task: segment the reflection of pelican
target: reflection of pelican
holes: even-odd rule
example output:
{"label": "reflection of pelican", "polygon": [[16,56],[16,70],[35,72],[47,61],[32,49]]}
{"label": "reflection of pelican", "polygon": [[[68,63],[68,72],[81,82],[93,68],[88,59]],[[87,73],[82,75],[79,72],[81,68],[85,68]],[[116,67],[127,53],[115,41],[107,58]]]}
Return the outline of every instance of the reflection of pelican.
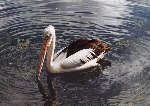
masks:
{"label": "reflection of pelican", "polygon": [[56,38],[55,34],[55,30],[53,26],[49,25],[48,27],[44,29],[44,37],[43,44],[40,56],[38,68],[37,72],[37,76],[39,77],[43,64],[46,53],[47,50],[47,61],[46,65],[49,72],[54,73],[58,73],[71,72],[78,71],[86,69],[97,66],[98,65],[98,61],[102,59],[104,57],[104,53],[105,53],[110,50],[111,50],[111,46],[110,48],[109,45],[99,40],[91,39],[93,40],[81,39],[71,43],[68,47],[64,48],[59,51],[54,55],[55,43]]}
{"label": "reflection of pelican", "polygon": [[49,93],[47,92],[46,91],[42,84],[43,83],[39,80],[37,80],[38,87],[40,92],[43,96],[45,102],[44,106],[55,106],[56,102],[56,90],[54,88],[52,79],[49,77],[47,77],[47,80]]}

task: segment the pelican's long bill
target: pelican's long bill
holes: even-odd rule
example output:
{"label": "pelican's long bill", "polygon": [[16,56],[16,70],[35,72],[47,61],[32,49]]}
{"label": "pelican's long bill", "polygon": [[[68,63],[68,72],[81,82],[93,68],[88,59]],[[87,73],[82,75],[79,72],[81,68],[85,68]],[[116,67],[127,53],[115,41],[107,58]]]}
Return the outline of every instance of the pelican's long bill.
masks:
{"label": "pelican's long bill", "polygon": [[48,47],[50,44],[52,40],[53,39],[49,36],[48,35],[46,39],[44,38],[42,46],[42,49],[40,53],[40,56],[38,64],[37,75],[38,80],[40,80],[40,73],[42,69],[44,61]]}

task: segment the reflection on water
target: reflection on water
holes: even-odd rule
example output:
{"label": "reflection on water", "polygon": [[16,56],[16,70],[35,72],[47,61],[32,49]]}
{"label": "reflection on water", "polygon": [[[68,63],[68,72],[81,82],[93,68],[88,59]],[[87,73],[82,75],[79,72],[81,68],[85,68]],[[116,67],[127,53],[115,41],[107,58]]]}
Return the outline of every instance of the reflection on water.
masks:
{"label": "reflection on water", "polygon": [[[150,71],[149,73],[150,67],[150,47],[149,49],[150,41],[149,35],[150,29],[149,19],[150,8],[149,10],[150,2],[146,0],[139,1],[139,0],[81,0],[29,0],[1,0],[0,3],[0,86],[0,105],[6,105],[10,106],[19,104],[24,105],[43,105],[45,102],[39,91],[35,76],[42,40],[42,31],[47,25],[52,24],[56,27],[57,40],[56,45],[56,51],[65,46],[70,42],[81,37],[86,38],[91,38],[100,39],[112,45],[113,49],[106,57],[112,63],[111,67],[106,67],[104,70],[104,75],[94,72],[82,73],[67,75],[52,76],[54,81],[54,85],[58,95],[56,102],[56,106],[77,105],[94,106],[103,105],[101,106],[111,105],[109,106],[120,105],[146,106],[150,105],[149,99],[150,91]],[[49,91],[47,85],[47,77],[46,68],[44,67],[41,77],[42,82],[46,91]],[[71,80],[67,77],[73,78]]]}
{"label": "reflection on water", "polygon": [[56,102],[56,95],[57,97],[56,91],[54,87],[54,85],[52,79],[49,77],[47,77],[48,90],[49,92],[46,91],[41,81],[38,79],[37,80],[38,87],[40,92],[43,96],[44,100],[45,101],[44,106],[55,106]]}

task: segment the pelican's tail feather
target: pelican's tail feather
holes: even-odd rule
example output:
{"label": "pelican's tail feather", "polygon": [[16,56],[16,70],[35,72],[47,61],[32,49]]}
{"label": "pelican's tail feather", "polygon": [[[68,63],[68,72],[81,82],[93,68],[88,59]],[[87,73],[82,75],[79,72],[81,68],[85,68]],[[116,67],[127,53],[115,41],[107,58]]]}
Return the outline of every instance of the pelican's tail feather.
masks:
{"label": "pelican's tail feather", "polygon": [[104,58],[104,54],[105,56],[104,52],[105,54],[105,51],[101,53],[97,58],[97,62]]}

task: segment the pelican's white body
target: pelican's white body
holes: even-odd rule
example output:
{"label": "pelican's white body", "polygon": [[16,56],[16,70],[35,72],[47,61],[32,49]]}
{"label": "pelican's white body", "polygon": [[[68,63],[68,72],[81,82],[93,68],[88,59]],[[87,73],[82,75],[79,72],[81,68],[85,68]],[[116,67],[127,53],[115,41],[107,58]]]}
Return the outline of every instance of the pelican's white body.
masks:
{"label": "pelican's white body", "polygon": [[[84,70],[89,68],[94,67],[98,65],[97,61],[100,59],[102,59],[104,56],[104,52],[103,52],[98,56],[96,57],[98,58],[90,59],[92,58],[92,54],[95,54],[91,48],[87,49],[83,49],[73,54],[68,57],[67,56],[67,52],[62,52],[63,49],[59,51],[54,55],[55,44],[56,38],[55,34],[55,30],[53,26],[49,25],[46,29],[45,27],[44,33],[50,35],[51,35],[51,42],[48,47],[47,58],[46,65],[48,72],[53,73],[59,73],[70,72]],[[85,63],[84,65],[82,62],[83,60]]]}

